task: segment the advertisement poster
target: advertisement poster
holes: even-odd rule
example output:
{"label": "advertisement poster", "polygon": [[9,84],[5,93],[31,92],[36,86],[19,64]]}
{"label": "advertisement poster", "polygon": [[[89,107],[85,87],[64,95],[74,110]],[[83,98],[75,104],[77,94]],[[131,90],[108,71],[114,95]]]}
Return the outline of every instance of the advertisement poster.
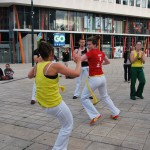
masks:
{"label": "advertisement poster", "polygon": [[95,29],[101,29],[101,17],[95,17]]}
{"label": "advertisement poster", "polygon": [[113,48],[115,48],[114,54],[114,58],[122,58],[123,56],[123,47],[121,46],[117,46]]}
{"label": "advertisement poster", "polygon": [[55,33],[54,36],[54,46],[59,46],[57,47],[61,46],[65,46],[65,34],[63,33]]}

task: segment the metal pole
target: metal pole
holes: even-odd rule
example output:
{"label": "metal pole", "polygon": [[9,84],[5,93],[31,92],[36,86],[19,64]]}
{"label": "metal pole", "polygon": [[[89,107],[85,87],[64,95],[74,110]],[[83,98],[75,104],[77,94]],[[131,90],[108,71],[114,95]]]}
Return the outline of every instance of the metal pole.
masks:
{"label": "metal pole", "polygon": [[31,0],[31,19],[32,29],[32,33],[31,31],[32,35],[32,66],[34,66],[34,58],[33,60],[34,54],[34,17],[33,4],[33,0]]}

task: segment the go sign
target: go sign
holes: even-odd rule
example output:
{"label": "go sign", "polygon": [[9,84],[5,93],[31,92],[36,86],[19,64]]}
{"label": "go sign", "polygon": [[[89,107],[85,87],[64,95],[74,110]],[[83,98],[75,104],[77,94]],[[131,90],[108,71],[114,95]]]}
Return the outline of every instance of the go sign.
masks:
{"label": "go sign", "polygon": [[65,34],[61,33],[55,33],[54,36],[54,46],[65,46]]}

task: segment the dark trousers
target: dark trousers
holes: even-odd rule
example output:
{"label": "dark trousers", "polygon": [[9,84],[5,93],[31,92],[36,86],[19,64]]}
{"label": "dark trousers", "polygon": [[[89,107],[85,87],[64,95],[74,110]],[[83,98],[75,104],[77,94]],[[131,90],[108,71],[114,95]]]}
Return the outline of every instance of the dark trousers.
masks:
{"label": "dark trousers", "polygon": [[131,64],[124,64],[124,78],[126,82],[127,80],[130,81],[131,68]]}
{"label": "dark trousers", "polygon": [[[142,96],[143,91],[145,83],[146,83],[144,72],[142,67],[131,67],[131,84],[130,88],[131,92],[130,90],[130,96],[133,97],[137,95],[138,96]],[[137,92],[135,87],[136,81],[136,79],[138,79],[139,83],[137,90]]]}

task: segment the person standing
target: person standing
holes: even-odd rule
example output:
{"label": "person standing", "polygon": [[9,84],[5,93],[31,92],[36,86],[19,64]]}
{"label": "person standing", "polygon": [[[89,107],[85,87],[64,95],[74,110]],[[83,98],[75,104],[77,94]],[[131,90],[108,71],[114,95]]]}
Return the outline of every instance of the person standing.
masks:
{"label": "person standing", "polygon": [[[132,64],[131,67],[131,81],[130,92],[130,96],[131,100],[136,100],[136,97],[139,97],[140,99],[144,99],[143,94],[142,96],[144,88],[146,82],[144,73],[143,68],[143,64],[144,64],[146,59],[145,54],[141,49],[142,49],[142,43],[141,41],[137,41],[136,44],[136,50],[132,51],[130,55],[130,59]],[[136,81],[138,78],[139,84],[137,89],[137,91],[135,87]]]}
{"label": "person standing", "polygon": [[[99,38],[101,38],[98,36],[94,36],[96,37],[91,37],[87,39],[88,52],[81,57],[81,61],[88,60],[89,68],[89,75],[87,83],[91,90],[94,91],[97,89],[98,89],[100,95],[100,99],[102,99],[106,104],[108,108],[111,112],[111,118],[113,119],[117,119],[119,116],[120,110],[115,106],[113,102],[109,96],[107,92],[106,78],[105,77],[102,69],[102,65],[106,65],[111,63],[110,62],[107,56],[101,51],[97,48]],[[101,116],[101,115],[97,110],[93,104],[90,100],[89,97],[91,94],[87,85],[85,85],[81,95],[81,102],[86,111],[90,118],[91,119],[90,124],[94,124]]]}
{"label": "person standing", "polygon": [[124,53],[124,79],[126,83],[127,81],[130,82],[130,78],[131,70],[130,72],[131,68],[130,55],[130,48],[127,48]]}
{"label": "person standing", "polygon": [[62,53],[62,58],[63,56],[62,61],[63,61],[65,66],[68,67],[69,56],[69,52],[68,48],[64,48],[64,51]]}
{"label": "person standing", "polygon": [[[73,99],[76,99],[80,96],[81,86],[82,77],[84,77],[84,81],[88,76],[88,66],[89,68],[87,60],[84,60],[84,62],[83,60],[81,64],[82,68],[79,78],[78,76],[76,79],[76,87],[74,93]],[[85,40],[84,39],[80,39],[79,42],[80,47],[77,49],[75,49],[75,53],[79,52],[77,51],[80,50],[81,50],[81,55],[84,55],[87,51],[87,49],[85,47]]]}
{"label": "person standing", "polygon": [[81,56],[80,51],[74,56],[74,60],[76,63],[76,67],[75,69],[71,69],[62,64],[58,62],[51,62],[53,61],[54,53],[54,49],[50,44],[43,42],[42,41],[39,45],[39,52],[42,58],[42,61],[40,62],[33,68],[31,70],[28,74],[28,78],[32,78],[35,77],[36,83],[36,99],[40,105],[44,108],[45,108],[47,113],[56,117],[61,125],[61,129],[60,130],[57,138],[52,150],[67,150],[69,139],[69,137],[72,131],[73,125],[73,119],[71,111],[62,99],[61,95],[59,91],[59,79],[58,72],[67,76],[76,77],[80,75],[81,67]]}

